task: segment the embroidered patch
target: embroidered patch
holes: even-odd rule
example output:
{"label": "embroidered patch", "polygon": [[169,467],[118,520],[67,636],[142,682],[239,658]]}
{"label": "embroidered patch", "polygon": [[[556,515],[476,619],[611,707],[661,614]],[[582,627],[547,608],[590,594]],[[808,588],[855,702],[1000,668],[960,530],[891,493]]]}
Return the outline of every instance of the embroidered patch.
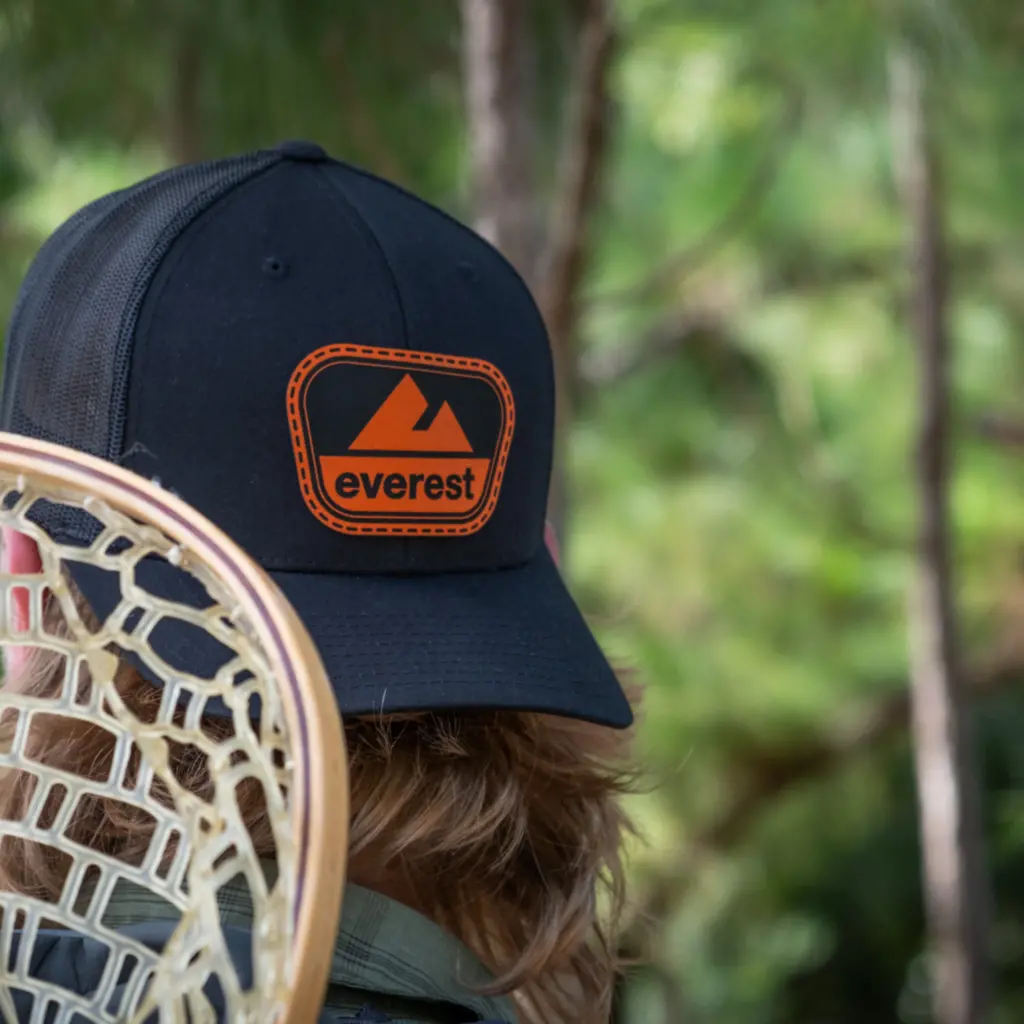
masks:
{"label": "embroidered patch", "polygon": [[467,535],[480,529],[491,516],[497,503],[514,430],[515,410],[511,391],[502,373],[489,362],[421,352],[333,344],[313,352],[295,369],[288,388],[287,407],[300,487],[307,507],[327,526],[342,533],[365,535]]}

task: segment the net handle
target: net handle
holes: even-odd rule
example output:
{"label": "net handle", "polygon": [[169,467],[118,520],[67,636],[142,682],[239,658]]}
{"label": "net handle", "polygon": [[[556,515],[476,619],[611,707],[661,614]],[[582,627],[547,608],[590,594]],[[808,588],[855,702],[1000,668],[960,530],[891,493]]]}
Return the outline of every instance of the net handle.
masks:
{"label": "net handle", "polygon": [[247,618],[257,627],[280,691],[288,728],[304,760],[295,764],[295,786],[289,797],[292,803],[292,822],[299,849],[295,933],[290,1000],[277,1024],[308,1024],[321,1010],[337,934],[347,857],[349,817],[347,763],[341,719],[319,654],[299,618],[273,581],[233,540],[184,501],[134,473],[100,459],[57,445],[0,431],[0,475],[19,476],[92,495],[130,517],[152,524],[219,576],[234,595]]}

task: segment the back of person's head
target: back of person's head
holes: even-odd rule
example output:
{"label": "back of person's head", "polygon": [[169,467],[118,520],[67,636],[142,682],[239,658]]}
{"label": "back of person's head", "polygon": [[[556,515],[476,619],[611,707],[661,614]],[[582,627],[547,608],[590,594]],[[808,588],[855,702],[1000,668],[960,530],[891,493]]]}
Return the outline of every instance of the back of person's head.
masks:
{"label": "back of person's head", "polygon": [[[42,248],[25,280],[8,332],[0,409],[0,429],[69,446],[160,481],[224,531],[275,580],[315,642],[347,728],[353,801],[352,878],[411,904],[465,941],[538,1022],[606,1020],[614,959],[610,933],[622,893],[619,743],[633,720],[629,701],[567,588],[544,537],[555,427],[555,369],[543,318],[521,277],[492,245],[439,209],[305,141],[165,172],[90,204],[58,229]],[[52,729],[39,717],[38,756],[86,766],[103,761],[106,740],[87,724]],[[79,810],[85,840],[130,847],[147,824],[141,812],[91,801]],[[190,676],[211,679],[219,665],[188,630],[168,622],[162,639]],[[68,565],[87,607],[104,620],[122,600],[116,573],[82,573]],[[60,857],[48,852],[0,860],[10,885],[53,886]],[[121,687],[140,714],[157,703],[159,681],[123,666]],[[56,685],[49,655],[39,654],[14,673],[8,685],[47,691]],[[199,608],[204,600],[164,566],[153,568],[153,589]],[[193,750],[175,752],[182,777],[202,788],[206,766]],[[5,813],[27,796],[16,778],[2,781]],[[213,715],[209,729],[229,728]]]}
{"label": "back of person's head", "polygon": [[[345,724],[351,787],[351,871],[361,883],[396,895],[461,939],[496,974],[495,991],[515,991],[527,1021],[606,1021],[616,969],[614,930],[624,894],[620,849],[627,822],[618,800],[627,783],[623,745],[628,734],[567,718],[523,712],[423,713],[351,718]],[[114,737],[88,721],[36,714],[24,748],[27,758],[86,778],[107,779],[113,757]],[[89,795],[80,801],[66,833],[70,840],[130,862],[140,860],[149,848],[155,819],[133,804]],[[0,858],[0,886],[55,901],[63,888],[69,860],[51,846],[5,841]],[[4,686],[19,693],[56,700],[63,686],[64,660],[57,652],[37,649],[10,659]],[[130,664],[120,664],[117,690],[139,720],[153,721],[161,704],[161,689],[145,681]],[[0,774],[0,819],[21,820],[34,793],[33,776],[10,771]],[[260,789],[242,787],[241,808],[259,853],[272,857],[274,848]],[[206,759],[196,747],[177,747],[171,754],[177,780],[199,794],[211,786]],[[202,726],[212,737],[225,738],[232,729],[227,718],[208,717]],[[55,600],[46,601],[47,633],[63,630]],[[79,597],[84,619],[91,615]],[[159,788],[153,797],[170,800]]]}

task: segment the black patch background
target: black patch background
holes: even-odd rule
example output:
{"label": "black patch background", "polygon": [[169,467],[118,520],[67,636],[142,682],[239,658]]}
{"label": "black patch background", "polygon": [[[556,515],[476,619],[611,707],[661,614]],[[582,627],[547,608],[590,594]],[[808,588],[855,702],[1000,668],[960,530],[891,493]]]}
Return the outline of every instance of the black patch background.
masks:
{"label": "black patch background", "polygon": [[[502,404],[494,386],[483,377],[468,377],[455,373],[421,370],[417,367],[376,365],[340,362],[315,371],[305,390],[306,423],[316,457],[349,454],[349,446],[391,394],[405,375],[409,374],[428,402],[428,408],[417,425],[418,430],[429,427],[444,401],[448,401],[477,458],[493,458],[502,427]],[[372,454],[367,451],[352,451],[351,455]],[[416,452],[422,456],[434,455],[430,452]]]}

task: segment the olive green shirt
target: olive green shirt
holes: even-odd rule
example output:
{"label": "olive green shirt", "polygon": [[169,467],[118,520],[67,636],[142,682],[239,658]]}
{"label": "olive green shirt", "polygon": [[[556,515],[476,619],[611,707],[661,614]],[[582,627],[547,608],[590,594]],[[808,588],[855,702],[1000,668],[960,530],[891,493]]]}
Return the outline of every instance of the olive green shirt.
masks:
{"label": "olive green shirt", "polygon": [[[394,1024],[443,1024],[474,1019],[469,1010],[482,1020],[516,1022],[515,1004],[508,998],[483,996],[475,993],[494,978],[472,952],[430,920],[402,904],[351,883],[345,889],[341,923],[334,951],[325,1009],[352,1016],[365,1006],[386,1014]],[[116,887],[102,920],[113,928],[177,916],[172,906],[152,893],[123,882]],[[223,923],[247,928],[251,926],[251,902],[245,886],[229,884],[219,894]]]}

